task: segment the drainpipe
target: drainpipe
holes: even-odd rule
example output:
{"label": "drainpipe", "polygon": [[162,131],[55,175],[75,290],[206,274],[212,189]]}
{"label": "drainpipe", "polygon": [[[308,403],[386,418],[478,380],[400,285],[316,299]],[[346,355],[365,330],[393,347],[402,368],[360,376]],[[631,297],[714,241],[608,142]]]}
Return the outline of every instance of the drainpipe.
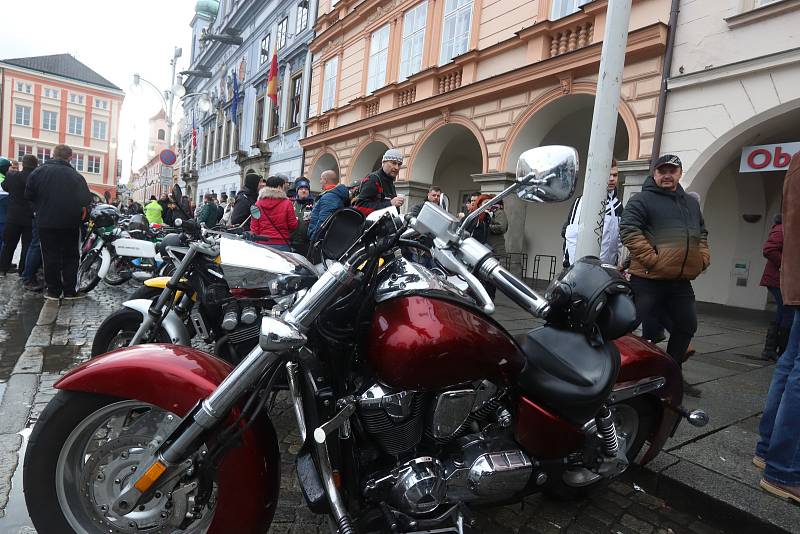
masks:
{"label": "drainpipe", "polygon": [[665,55],[664,59],[662,77],[656,121],[654,139],[651,154],[650,174],[652,175],[654,171],[653,166],[660,153],[668,89],[667,84],[670,74],[673,55],[675,36],[677,28],[677,20],[679,12],[679,6],[680,0],[672,0],[670,16],[668,26],[668,36]]}
{"label": "drainpipe", "polygon": [[[303,74],[303,94],[301,114],[301,124],[300,139],[306,138],[307,126],[307,121],[309,114],[312,65],[312,53],[309,47],[310,43],[308,41]],[[309,0],[308,5],[309,27],[311,30],[312,40],[315,33],[314,28],[316,24],[318,5],[318,0]],[[303,167],[301,167],[299,175],[303,175]],[[304,166],[305,151],[303,151],[303,164]]]}

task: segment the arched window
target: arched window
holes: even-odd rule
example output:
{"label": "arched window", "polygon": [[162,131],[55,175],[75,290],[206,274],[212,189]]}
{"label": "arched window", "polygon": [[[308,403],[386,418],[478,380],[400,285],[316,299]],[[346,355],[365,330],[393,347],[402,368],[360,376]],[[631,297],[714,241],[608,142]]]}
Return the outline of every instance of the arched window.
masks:
{"label": "arched window", "polygon": [[158,140],[165,140],[165,130],[163,129],[159,129],[157,134]]}

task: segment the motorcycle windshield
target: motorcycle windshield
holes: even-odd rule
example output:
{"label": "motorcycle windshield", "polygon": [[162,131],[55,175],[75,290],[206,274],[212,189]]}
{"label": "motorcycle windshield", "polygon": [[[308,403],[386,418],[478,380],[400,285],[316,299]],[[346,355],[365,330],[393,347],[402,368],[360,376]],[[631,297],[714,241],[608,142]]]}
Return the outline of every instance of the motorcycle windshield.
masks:
{"label": "motorcycle windshield", "polygon": [[313,265],[301,256],[276,250],[268,246],[241,240],[222,237],[219,242],[220,248],[220,263],[227,283],[231,288],[257,289],[269,287],[271,281],[291,275],[316,277],[317,275]]}

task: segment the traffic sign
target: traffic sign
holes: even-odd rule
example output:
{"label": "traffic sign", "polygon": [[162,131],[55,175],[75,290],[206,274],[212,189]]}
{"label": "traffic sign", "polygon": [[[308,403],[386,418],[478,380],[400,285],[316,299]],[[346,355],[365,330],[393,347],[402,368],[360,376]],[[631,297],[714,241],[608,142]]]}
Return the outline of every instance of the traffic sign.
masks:
{"label": "traffic sign", "polygon": [[173,172],[173,168],[171,167],[163,167],[161,168],[160,177],[163,179],[161,180],[166,179],[170,180],[172,179],[174,174]]}
{"label": "traffic sign", "polygon": [[165,149],[160,152],[160,161],[165,165],[171,166],[175,164],[177,159],[176,155],[171,149]]}

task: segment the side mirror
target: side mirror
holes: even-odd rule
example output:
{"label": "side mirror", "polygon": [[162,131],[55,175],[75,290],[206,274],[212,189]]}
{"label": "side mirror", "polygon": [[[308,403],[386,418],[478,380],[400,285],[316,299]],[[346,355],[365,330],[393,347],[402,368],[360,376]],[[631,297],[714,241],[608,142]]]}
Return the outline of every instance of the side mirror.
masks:
{"label": "side mirror", "polygon": [[517,167],[517,182],[522,186],[516,191],[519,198],[525,201],[534,202],[561,202],[570,198],[574,192],[579,165],[577,150],[571,147],[554,145],[535,148],[522,153],[518,160]]}
{"label": "side mirror", "polygon": [[250,208],[250,214],[253,219],[260,219],[261,217],[261,212],[257,205],[251,205]]}

